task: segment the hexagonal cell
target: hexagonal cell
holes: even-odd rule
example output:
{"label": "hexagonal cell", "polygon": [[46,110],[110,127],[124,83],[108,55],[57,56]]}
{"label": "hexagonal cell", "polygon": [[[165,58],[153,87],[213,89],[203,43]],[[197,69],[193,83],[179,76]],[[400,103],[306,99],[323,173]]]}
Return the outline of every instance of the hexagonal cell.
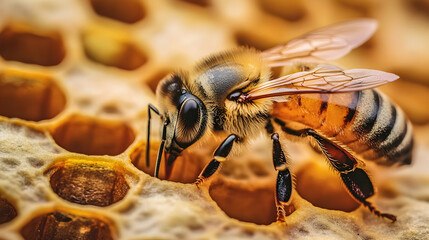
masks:
{"label": "hexagonal cell", "polygon": [[0,194],[0,224],[2,224],[8,222],[12,220],[17,216],[17,212],[14,206],[4,197]]}
{"label": "hexagonal cell", "polygon": [[130,188],[125,178],[125,170],[117,165],[112,163],[96,161],[82,160],[76,159],[72,159],[55,165],[48,170],[46,174],[50,176],[50,184],[53,191],[60,197],[71,202],[86,205],[93,205],[102,207],[107,206],[119,201],[124,198]]}
{"label": "hexagonal cell", "polygon": [[262,9],[266,12],[273,15],[281,18],[288,21],[297,21],[305,17],[306,11],[302,1],[296,0],[283,1],[271,0],[259,0],[258,2]]}
{"label": "hexagonal cell", "polygon": [[[210,157],[213,151],[212,148],[204,149],[203,148],[196,150],[186,150],[175,160],[174,165],[172,169],[171,174],[167,179],[166,175],[165,166],[165,162],[164,155],[162,158],[159,173],[159,178],[165,180],[184,183],[194,183],[195,181],[207,162],[210,161]],[[130,157],[132,164],[144,172],[154,177],[155,163],[157,157],[158,149],[160,144],[159,140],[152,139],[150,146],[150,163],[148,167],[146,164],[146,142],[142,143],[132,150]]]}
{"label": "hexagonal cell", "polygon": [[147,60],[147,58],[140,48],[135,44],[129,41],[129,35],[123,33],[110,31],[109,29],[93,28],[83,34],[82,40],[85,53],[87,57],[93,61],[107,66],[111,66],[126,70],[135,70],[144,64]]}
{"label": "hexagonal cell", "polygon": [[340,210],[348,212],[352,211],[358,208],[361,205],[353,199],[344,187],[341,179],[338,174],[334,173],[333,171],[327,163],[323,161],[312,161],[302,167],[296,174],[296,189],[300,196],[316,206],[322,208],[336,210]]}
{"label": "hexagonal cell", "polygon": [[67,150],[73,152],[81,153],[89,155],[117,155],[125,151],[128,147],[135,140],[135,135],[131,127],[126,124],[125,123],[111,120],[103,120],[77,115],[73,115],[57,126],[52,129],[51,133],[56,143]]}
{"label": "hexagonal cell", "polygon": [[209,193],[212,198],[227,215],[240,221],[251,222],[258,224],[262,224],[266,225],[276,221],[275,188],[276,176],[276,172],[272,167],[271,163],[264,160],[269,159],[271,162],[271,156],[257,151],[258,146],[251,146],[252,150],[241,155],[224,163],[220,171],[219,176],[214,179],[209,189]]}
{"label": "hexagonal cell", "polygon": [[[352,11],[356,12],[361,16],[371,16],[371,9],[372,5],[367,1],[346,0],[337,0],[338,5],[342,7],[345,11]],[[405,5],[407,3],[413,2],[411,1],[406,1]],[[404,7],[405,9],[405,6],[401,6]],[[418,1],[420,0],[416,0]]]}
{"label": "hexagonal cell", "polygon": [[238,45],[252,47],[262,51],[274,46],[270,43],[264,37],[259,35],[258,33],[239,30],[241,31],[236,32],[235,34],[235,38]]}
{"label": "hexagonal cell", "polygon": [[56,211],[35,217],[22,227],[20,233],[25,240],[51,239],[52,240],[73,240],[77,239],[82,240],[110,240],[115,238],[108,223],[100,219],[92,217],[82,216],[62,211]]}
{"label": "hexagonal cell", "polygon": [[423,16],[428,17],[429,15],[429,2],[424,0],[412,0],[410,1],[404,1],[405,4],[406,2],[407,7],[411,9],[416,13],[420,14]]}
{"label": "hexagonal cell", "polygon": [[94,11],[98,14],[102,16],[117,20],[126,23],[131,23],[129,24],[135,23],[139,21],[144,18],[145,14],[145,10],[140,0],[124,0],[120,1],[114,0],[90,0],[91,5]]}
{"label": "hexagonal cell", "polygon": [[209,193],[212,198],[217,204],[228,216],[241,221],[267,225],[276,221],[276,208],[274,195],[275,183],[273,180],[272,184],[259,184],[254,181],[233,181],[230,179],[221,178],[210,185]]}
{"label": "hexagonal cell", "polygon": [[56,84],[50,76],[43,74],[23,72],[16,70],[6,70],[0,73],[0,115],[8,117],[14,117],[32,121],[38,121],[53,118],[64,109],[66,102],[66,98],[63,92]]}
{"label": "hexagonal cell", "polygon": [[181,0],[181,1],[189,3],[195,5],[202,7],[206,7],[210,6],[211,3],[210,0]]}
{"label": "hexagonal cell", "polygon": [[44,31],[40,30],[36,31],[28,26],[18,25],[8,25],[0,33],[0,55],[7,60],[24,62],[25,63],[36,64],[44,66],[52,66],[60,64],[65,57],[66,51],[60,33],[53,31]]}

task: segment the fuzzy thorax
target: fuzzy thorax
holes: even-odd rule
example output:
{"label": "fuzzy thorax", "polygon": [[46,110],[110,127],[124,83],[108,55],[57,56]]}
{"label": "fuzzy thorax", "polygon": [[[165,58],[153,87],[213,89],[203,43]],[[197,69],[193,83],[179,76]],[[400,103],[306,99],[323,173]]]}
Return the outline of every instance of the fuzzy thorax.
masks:
{"label": "fuzzy thorax", "polygon": [[261,131],[265,131],[265,127],[268,121],[269,117],[269,113],[271,109],[272,105],[271,100],[267,99],[261,99],[254,102],[246,103],[240,103],[232,101],[226,101],[225,103],[224,122],[223,126],[225,131],[238,134],[241,138],[245,138],[248,136],[253,136],[260,133]]}

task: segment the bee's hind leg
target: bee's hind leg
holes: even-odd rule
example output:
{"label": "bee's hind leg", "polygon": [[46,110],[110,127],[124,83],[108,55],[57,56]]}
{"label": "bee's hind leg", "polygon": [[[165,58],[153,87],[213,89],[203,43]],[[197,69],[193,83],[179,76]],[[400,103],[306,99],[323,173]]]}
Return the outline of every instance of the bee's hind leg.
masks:
{"label": "bee's hind leg", "polygon": [[396,221],[396,216],[387,213],[383,213],[376,209],[367,199],[368,198],[374,195],[374,187],[366,172],[362,169],[357,167],[357,160],[347,149],[340,144],[323,136],[311,129],[301,130],[302,136],[310,136],[315,138],[322,151],[335,169],[339,171],[343,182],[346,188],[353,198],[359,202],[360,202],[376,215],[382,217],[386,218],[394,222]]}
{"label": "bee's hind leg", "polygon": [[323,136],[312,129],[306,128],[308,129],[295,130],[287,127],[285,123],[279,119],[275,119],[275,122],[280,125],[282,130],[288,134],[300,137],[305,137],[310,136],[314,138],[322,151],[331,164],[340,174],[343,182],[350,195],[357,201],[361,203],[377,216],[383,217],[395,222],[396,220],[396,216],[391,214],[380,212],[366,199],[374,195],[374,187],[366,172],[362,169],[357,167],[358,163],[356,159],[345,147],[333,140]]}
{"label": "bee's hind leg", "polygon": [[286,158],[281,146],[279,139],[279,135],[277,133],[273,133],[271,137],[273,141],[273,161],[274,167],[278,172],[276,183],[276,189],[275,198],[277,210],[277,222],[285,222],[286,213],[285,208],[291,197],[292,191],[292,177],[290,172],[287,166]]}
{"label": "bee's hind leg", "polygon": [[216,150],[213,156],[213,158],[205,167],[199,175],[195,183],[197,187],[212,176],[220,167],[221,163],[226,160],[227,155],[229,154],[232,148],[233,144],[238,138],[235,134],[231,134],[224,140]]}
{"label": "bee's hind leg", "polygon": [[359,168],[354,169],[356,170],[346,173],[341,173],[341,177],[345,185],[354,198],[360,202],[365,206],[372,212],[377,216],[386,218],[394,222],[396,221],[396,216],[388,213],[383,213],[377,209],[369,202],[366,199],[374,194],[374,189],[372,184],[368,176],[364,170]]}

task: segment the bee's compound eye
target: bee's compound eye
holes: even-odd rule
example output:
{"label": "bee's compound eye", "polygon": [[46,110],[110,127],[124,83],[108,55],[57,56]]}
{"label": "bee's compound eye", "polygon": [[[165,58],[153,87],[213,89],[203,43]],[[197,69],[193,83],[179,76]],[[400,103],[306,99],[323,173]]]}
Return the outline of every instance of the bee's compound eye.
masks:
{"label": "bee's compound eye", "polygon": [[185,100],[181,107],[179,111],[177,125],[175,135],[175,140],[178,145],[184,148],[188,147],[190,145],[194,142],[200,137],[201,129],[204,127],[202,123],[203,122],[202,115],[202,111],[201,107],[196,100],[190,98]]}
{"label": "bee's compound eye", "polygon": [[179,120],[185,130],[190,130],[195,127],[195,124],[197,124],[199,120],[199,113],[200,115],[199,107],[196,101],[192,99],[187,99],[183,104],[180,110],[179,115]]}

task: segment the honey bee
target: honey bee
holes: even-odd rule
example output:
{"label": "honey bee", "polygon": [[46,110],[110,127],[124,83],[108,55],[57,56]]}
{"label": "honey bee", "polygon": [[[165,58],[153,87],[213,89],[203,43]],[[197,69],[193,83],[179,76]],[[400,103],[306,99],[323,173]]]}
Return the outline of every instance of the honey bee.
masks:
{"label": "honey bee", "polygon": [[[400,108],[396,107],[386,96],[373,88],[398,79],[395,74],[369,69],[342,69],[334,65],[322,63],[340,58],[369,39],[377,28],[377,21],[370,19],[357,19],[326,27],[303,35],[284,44],[261,52],[248,48],[240,48],[214,55],[204,60],[189,71],[179,71],[164,79],[159,83],[156,92],[159,109],[150,104],[148,110],[149,116],[147,142],[150,142],[150,122],[151,110],[163,120],[162,137],[155,168],[155,177],[157,177],[162,156],[164,153],[167,179],[171,171],[175,160],[183,150],[213,134],[222,132],[229,134],[214,153],[212,161],[207,164],[196,181],[197,186],[212,176],[227,157],[233,148],[237,148],[257,133],[264,132],[271,136],[273,143],[273,162],[277,175],[275,199],[278,212],[277,221],[285,222],[285,213],[284,206],[291,200],[292,186],[292,177],[287,164],[292,160],[283,151],[276,129],[295,136],[313,138],[333,168],[338,172],[346,188],[352,197],[378,216],[396,221],[396,216],[378,211],[367,199],[374,195],[374,187],[365,170],[362,159],[373,161],[381,165],[410,164],[413,144],[412,127]],[[273,67],[283,67],[283,74],[279,77],[272,79],[272,71]],[[146,158],[149,166],[149,147],[147,147]]]}

